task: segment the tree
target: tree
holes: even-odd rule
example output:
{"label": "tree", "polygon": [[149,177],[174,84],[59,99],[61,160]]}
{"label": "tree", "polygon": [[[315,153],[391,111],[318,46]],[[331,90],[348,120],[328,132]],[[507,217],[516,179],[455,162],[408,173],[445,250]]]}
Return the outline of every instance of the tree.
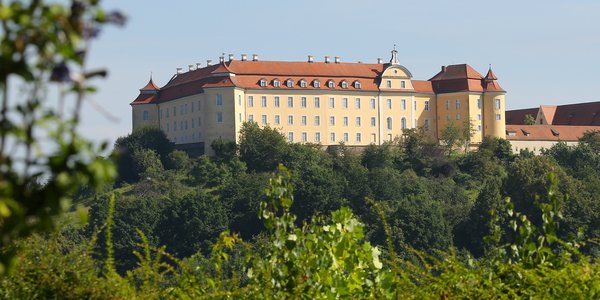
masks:
{"label": "tree", "polygon": [[454,122],[451,121],[447,123],[446,127],[442,129],[441,134],[441,140],[447,150],[448,155],[450,155],[455,147],[461,140],[461,130],[456,126]]}
{"label": "tree", "polygon": [[162,178],[164,170],[163,166],[159,158],[157,153],[153,150],[149,149],[139,148],[140,149],[135,149],[132,157],[132,161],[136,174],[145,178],[151,178],[158,179]]}
{"label": "tree", "polygon": [[524,119],[523,121],[525,125],[535,125],[536,120],[535,119],[531,114],[526,114]]}
{"label": "tree", "polygon": [[245,122],[242,126],[239,133],[239,147],[240,159],[247,164],[249,170],[260,172],[267,172],[274,171],[279,163],[280,163],[287,146],[287,143],[283,135],[276,129],[265,126],[262,130],[256,122]]}
{"label": "tree", "polygon": [[[70,201],[69,195],[80,186],[88,184],[95,186],[112,179],[114,172],[112,165],[98,156],[104,147],[99,149],[77,133],[85,93],[94,89],[88,83],[89,79],[106,76],[106,70],[88,71],[84,66],[89,41],[98,33],[103,24],[111,22],[123,25],[125,21],[123,14],[116,12],[106,14],[96,1],[59,1],[28,1],[12,0],[0,2],[0,188],[0,275],[11,270],[14,261],[15,249],[11,247],[16,239],[28,236],[35,232],[51,230],[54,226],[56,216],[61,214]],[[44,100],[49,80],[55,82],[58,88],[65,92],[59,101],[73,100],[73,109],[67,111]],[[10,91],[17,83],[20,87],[18,92]]]}
{"label": "tree", "polygon": [[465,153],[467,153],[469,149],[471,144],[472,138],[476,132],[476,130],[470,118],[468,118],[463,122],[463,126],[461,130],[461,134],[460,141],[462,141],[464,146]]}

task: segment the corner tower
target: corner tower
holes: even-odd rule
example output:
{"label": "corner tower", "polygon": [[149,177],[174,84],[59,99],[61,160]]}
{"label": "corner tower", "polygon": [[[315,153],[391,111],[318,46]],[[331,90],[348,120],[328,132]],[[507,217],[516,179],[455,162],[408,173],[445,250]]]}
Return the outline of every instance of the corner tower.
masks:
{"label": "corner tower", "polygon": [[483,131],[484,135],[499,138],[506,138],[505,111],[505,97],[506,91],[501,87],[497,81],[497,78],[490,66],[488,72],[482,81],[483,93],[484,126]]}
{"label": "corner tower", "polygon": [[158,111],[158,93],[161,89],[153,82],[152,75],[149,81],[142,89],[141,87],[138,97],[134,101],[129,104],[132,106],[132,130],[145,126],[153,126],[160,127],[160,121]]}

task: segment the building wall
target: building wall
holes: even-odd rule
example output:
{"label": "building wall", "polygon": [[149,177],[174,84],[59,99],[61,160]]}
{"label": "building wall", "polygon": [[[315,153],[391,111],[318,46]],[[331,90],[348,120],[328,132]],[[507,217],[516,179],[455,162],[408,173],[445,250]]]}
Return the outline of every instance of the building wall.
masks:
{"label": "building wall", "polygon": [[199,94],[190,96],[159,104],[160,127],[166,134],[168,139],[174,143],[178,144],[203,142],[205,137],[204,132],[205,124],[203,124],[205,119],[205,94]]}
{"label": "building wall", "polygon": [[[542,149],[549,149],[560,141],[541,141],[519,140],[509,140],[512,147],[513,153],[519,153],[521,150],[526,149],[532,152],[537,155],[541,154]],[[575,146],[579,143],[576,141],[566,141],[567,146]]]}
{"label": "building wall", "polygon": [[[506,138],[505,113],[505,97],[504,93],[483,93],[484,108],[483,106],[484,114],[484,122],[483,126],[484,132],[484,136],[489,136],[501,138]],[[496,100],[499,100],[499,108],[496,104]]]}
{"label": "building wall", "polygon": [[[137,104],[132,106],[132,129],[135,130],[141,127],[148,126],[154,126],[159,127],[159,121],[158,110],[157,105],[153,104]],[[146,114],[146,119],[144,118],[144,114]]]}

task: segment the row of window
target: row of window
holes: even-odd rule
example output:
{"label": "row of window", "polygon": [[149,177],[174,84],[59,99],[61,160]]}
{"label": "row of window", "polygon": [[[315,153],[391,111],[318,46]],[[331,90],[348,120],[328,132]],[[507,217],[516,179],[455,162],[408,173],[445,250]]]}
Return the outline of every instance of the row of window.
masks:
{"label": "row of window", "polygon": [[[176,125],[178,125],[177,121],[172,122],[174,123],[173,124],[172,128],[170,122],[165,122],[161,123],[161,129],[165,130],[166,132],[170,132],[171,130],[176,131],[179,127],[179,130],[187,130],[188,128],[188,123],[193,130],[196,126],[199,127],[201,126],[201,118],[199,117],[197,118],[192,118],[190,123],[189,124],[187,120],[183,120],[179,122],[179,126]],[[222,112],[221,114],[221,121],[222,119]]]}
{"label": "row of window", "polygon": [[[161,108],[159,111],[159,118],[161,119],[165,118],[169,118],[171,113],[174,117],[177,116],[177,106],[173,106],[175,107],[167,108]],[[195,106],[196,102],[190,102],[188,107],[188,102],[179,106],[179,111],[180,115],[186,115],[188,112],[188,108],[189,108],[192,114],[195,110]],[[218,105],[222,105],[222,95],[219,94],[217,98],[217,99],[221,99],[217,101]],[[200,101],[198,101],[197,104],[197,109],[199,112],[200,108]]]}
{"label": "row of window", "polygon": [[[335,132],[331,132],[329,135],[329,141],[334,143],[341,142],[345,142],[345,143],[349,142],[349,133],[343,133],[341,140],[338,140]],[[300,142],[309,142],[308,133],[306,132],[300,132]],[[321,143],[321,132],[315,132],[312,142]],[[357,132],[354,136],[354,142],[358,143],[362,143],[362,134]],[[288,132],[287,137],[289,142],[295,142],[294,132]],[[371,141],[369,142],[376,143],[376,134],[371,134]]]}
{"label": "row of window", "polygon": [[[298,85],[302,88],[308,88],[308,80],[302,79],[298,81]],[[284,83],[286,87],[291,88],[295,87],[295,82],[291,79],[287,79]],[[282,82],[278,79],[273,79],[271,82],[273,87],[277,88],[281,87]],[[311,84],[313,88],[321,88],[321,83],[319,79],[314,79]],[[333,88],[337,85],[334,80],[330,79],[325,83],[328,88]],[[355,80],[351,85],[356,89],[361,89],[362,87],[360,80]],[[268,83],[268,79],[263,78],[259,80],[259,85],[262,87],[267,87]],[[343,89],[347,89],[349,86],[349,82],[346,80],[342,80],[339,84]]]}
{"label": "row of window", "polygon": [[[500,110],[501,108],[501,99],[495,99],[495,108],[496,110]],[[457,110],[461,108],[461,100],[457,99],[455,102],[455,107]],[[450,110],[451,104],[451,100],[446,100],[445,107],[446,105],[446,110]],[[479,97],[477,100],[477,108],[480,109],[481,109],[481,100]]]}
{"label": "row of window", "polygon": [[[400,129],[408,129],[407,119],[405,117],[401,117],[400,122]],[[386,120],[387,129],[392,131],[393,127],[393,118],[389,116]],[[268,115],[261,115],[260,121],[262,125],[269,125]],[[308,125],[308,120],[307,116],[301,116],[300,120],[300,124],[304,126]],[[281,119],[280,115],[274,115],[274,125],[281,125]],[[321,120],[320,116],[314,116],[314,126],[321,126]],[[336,120],[335,116],[329,116],[329,126],[336,126]],[[287,120],[287,125],[294,125],[294,115],[288,115]],[[361,127],[362,125],[361,117],[356,117],[354,123],[356,127]],[[373,127],[377,126],[377,122],[376,117],[370,117],[370,126]],[[342,126],[349,126],[349,117],[342,117]],[[430,119],[425,119],[423,125],[427,131],[430,125]],[[248,122],[254,122],[254,115],[248,115]],[[415,119],[413,123],[413,127],[417,127],[417,120]]]}
{"label": "row of window", "polygon": [[[273,107],[281,107],[281,96],[273,96]],[[294,96],[287,96],[287,108],[294,108]],[[267,96],[261,96],[260,101],[260,107],[268,107],[268,101]],[[313,108],[320,108],[321,104],[320,97],[313,97]],[[354,98],[354,109],[361,109],[362,105],[361,98]],[[300,99],[300,107],[305,108],[308,106],[308,101],[307,97],[303,96]],[[349,98],[341,98],[341,104],[342,108],[349,108]],[[400,99],[400,110],[407,110],[407,103],[406,99]],[[247,107],[254,107],[254,96],[248,96],[247,101]],[[336,99],[333,97],[329,97],[329,108],[336,108]],[[376,98],[370,98],[370,109],[376,109]],[[430,111],[430,105],[427,99],[424,103],[424,111]],[[388,109],[392,109],[392,99],[386,99],[386,104]],[[413,110],[417,110],[417,102],[416,99],[413,103]]]}
{"label": "row of window", "polygon": [[202,139],[202,132],[197,132],[197,136],[196,133],[192,133],[191,136],[185,135],[186,136],[174,137],[173,136],[172,141],[176,143],[181,142],[179,143],[194,142],[201,141]]}

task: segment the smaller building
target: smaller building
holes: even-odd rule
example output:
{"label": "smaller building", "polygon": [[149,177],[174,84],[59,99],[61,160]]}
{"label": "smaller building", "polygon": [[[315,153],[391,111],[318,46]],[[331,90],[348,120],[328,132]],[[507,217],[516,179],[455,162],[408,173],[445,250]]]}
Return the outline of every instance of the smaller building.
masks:
{"label": "smaller building", "polygon": [[546,105],[542,105],[538,108],[531,108],[506,111],[506,137],[511,143],[514,152],[518,152],[523,149],[526,149],[540,155],[542,149],[548,149],[560,141],[564,142],[568,145],[575,145],[585,132],[590,131],[600,131],[600,102],[583,103],[556,106]]}

